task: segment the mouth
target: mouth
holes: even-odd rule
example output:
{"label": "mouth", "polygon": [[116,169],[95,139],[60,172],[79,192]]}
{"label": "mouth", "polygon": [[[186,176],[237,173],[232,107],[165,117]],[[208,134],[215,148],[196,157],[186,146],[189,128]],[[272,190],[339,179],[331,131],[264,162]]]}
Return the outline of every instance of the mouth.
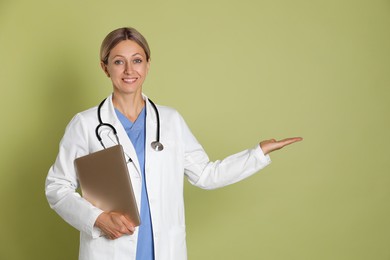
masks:
{"label": "mouth", "polygon": [[137,81],[138,78],[123,78],[122,80],[126,83],[131,84]]}

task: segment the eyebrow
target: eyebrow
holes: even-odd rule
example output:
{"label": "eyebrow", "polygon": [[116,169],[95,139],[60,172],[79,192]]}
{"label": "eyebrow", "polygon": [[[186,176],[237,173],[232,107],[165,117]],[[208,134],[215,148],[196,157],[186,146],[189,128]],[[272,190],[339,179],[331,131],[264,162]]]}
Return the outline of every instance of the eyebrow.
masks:
{"label": "eyebrow", "polygon": [[[142,57],[143,57],[145,56],[140,53],[136,53],[131,56],[133,57],[138,55]],[[117,55],[116,55],[112,58],[120,57],[125,58],[125,56],[119,54]]]}

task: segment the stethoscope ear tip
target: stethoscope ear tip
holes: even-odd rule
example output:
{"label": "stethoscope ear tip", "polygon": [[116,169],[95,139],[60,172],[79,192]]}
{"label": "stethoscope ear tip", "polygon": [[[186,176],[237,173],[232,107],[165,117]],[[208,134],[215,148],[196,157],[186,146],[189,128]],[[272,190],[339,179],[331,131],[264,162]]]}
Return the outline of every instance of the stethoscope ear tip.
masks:
{"label": "stethoscope ear tip", "polygon": [[164,147],[161,143],[157,141],[153,141],[151,144],[151,148],[152,146],[153,150],[157,151],[161,151],[165,148]]}

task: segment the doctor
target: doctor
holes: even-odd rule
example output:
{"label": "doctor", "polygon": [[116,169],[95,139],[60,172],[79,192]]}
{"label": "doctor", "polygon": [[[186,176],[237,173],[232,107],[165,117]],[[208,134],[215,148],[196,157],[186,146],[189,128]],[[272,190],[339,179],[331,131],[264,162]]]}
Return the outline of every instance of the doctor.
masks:
{"label": "doctor", "polygon": [[[180,114],[172,108],[158,105],[156,109],[142,91],[142,86],[150,68],[150,51],[146,40],[139,32],[132,28],[120,28],[109,33],[102,43],[100,56],[102,69],[112,82],[113,92],[105,101],[100,110],[100,115],[103,121],[115,127],[118,137],[129,160],[127,164],[141,217],[141,225],[135,228],[130,219],[117,212],[105,212],[88,202],[77,193],[78,183],[73,163],[74,159],[102,149],[101,144],[96,137],[95,130],[98,123],[97,107],[78,113],[68,125],[61,141],[57,159],[49,171],[46,181],[46,196],[51,207],[67,222],[80,231],[80,239],[79,260],[123,260],[127,259],[148,260],[187,260],[183,188],[184,175],[194,185],[204,189],[214,189],[237,182],[259,171],[270,163],[269,153],[303,139],[289,138],[279,141],[273,139],[264,141],[252,148],[230,156],[222,160],[211,162],[204,150],[193,135]],[[118,144],[111,128],[104,127],[99,129],[103,144],[108,147]],[[161,132],[160,141],[165,147],[159,152],[150,145]]]}

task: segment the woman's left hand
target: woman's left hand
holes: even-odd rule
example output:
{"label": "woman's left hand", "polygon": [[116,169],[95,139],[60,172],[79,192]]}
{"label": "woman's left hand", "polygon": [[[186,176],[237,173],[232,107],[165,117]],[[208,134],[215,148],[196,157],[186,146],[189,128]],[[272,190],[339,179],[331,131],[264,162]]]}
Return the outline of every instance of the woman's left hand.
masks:
{"label": "woman's left hand", "polygon": [[296,142],[301,141],[304,139],[300,137],[295,137],[293,138],[288,138],[281,140],[278,141],[274,139],[267,140],[260,142],[260,146],[264,154],[265,155],[266,155],[272,152],[280,149],[286,146]]}

